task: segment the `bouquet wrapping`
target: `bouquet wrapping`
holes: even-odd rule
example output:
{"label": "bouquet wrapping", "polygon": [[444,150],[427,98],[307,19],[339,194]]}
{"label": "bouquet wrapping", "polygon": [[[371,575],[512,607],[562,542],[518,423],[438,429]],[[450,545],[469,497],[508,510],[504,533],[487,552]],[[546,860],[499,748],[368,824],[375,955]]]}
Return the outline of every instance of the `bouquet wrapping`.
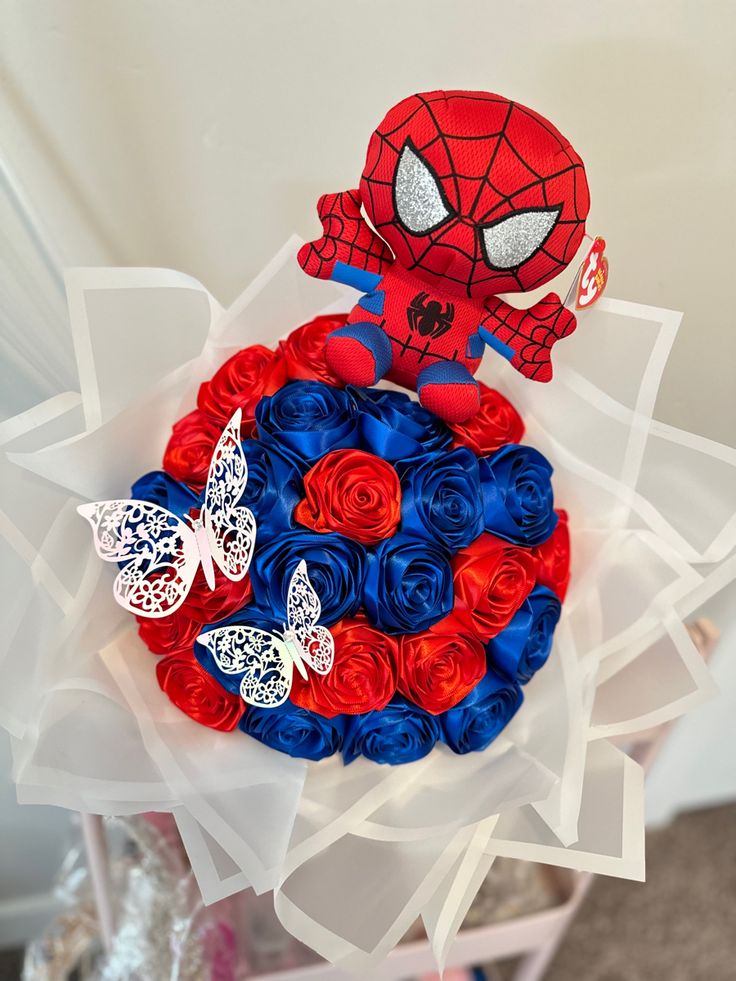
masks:
{"label": "bouquet wrapping", "polygon": [[[278,347],[299,324],[344,310],[352,301],[340,285],[309,282],[298,270],[292,241],[227,310],[194,279],[161,269],[72,270],[66,282],[80,384],[3,423],[2,575],[14,600],[2,608],[0,721],[11,734],[18,800],[119,815],[155,810],[173,813],[206,902],[245,888],[273,892],[276,911],[287,930],[332,962],[353,970],[371,970],[421,915],[439,964],[496,855],[639,879],[644,875],[642,782],[640,769],[615,743],[685,711],[712,694],[712,684],[682,621],[733,577],[735,452],[652,418],[659,382],[681,317],[677,313],[604,298],[587,313],[573,343],[561,346],[552,383],[532,386],[499,359],[487,359],[477,377],[514,404],[525,424],[524,441],[553,464],[556,501],[566,510],[572,549],[572,574],[548,661],[524,683],[524,704],[485,750],[453,753],[447,737],[414,761],[390,767],[357,752],[308,760],[223,726],[197,725],[162,693],[154,661],[131,616],[113,602],[110,569],[96,557],[76,505],[123,496],[136,476],[160,469],[175,422],[196,411],[199,387],[244,346]],[[309,351],[291,352],[293,366],[309,362]],[[289,493],[288,479],[281,483],[276,508]],[[178,463],[196,467],[196,454]],[[220,392],[216,409],[228,415]]]}

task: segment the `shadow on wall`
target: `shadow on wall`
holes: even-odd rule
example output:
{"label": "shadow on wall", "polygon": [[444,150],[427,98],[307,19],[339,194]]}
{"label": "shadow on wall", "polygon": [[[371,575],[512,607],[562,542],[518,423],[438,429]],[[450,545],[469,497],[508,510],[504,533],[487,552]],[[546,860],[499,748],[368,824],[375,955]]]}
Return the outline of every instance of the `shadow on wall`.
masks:
{"label": "shadow on wall", "polygon": [[[575,107],[573,113],[557,112],[555,120],[572,142],[584,135],[585,145],[578,147],[585,161],[593,200],[588,231],[605,236],[610,264],[609,295],[685,311],[685,316],[664,377],[655,412],[661,420],[729,444],[733,442],[731,365],[736,361],[736,336],[732,329],[728,291],[732,276],[732,230],[736,221],[736,125],[733,114],[734,77],[724,78],[705,60],[694,66],[690,49],[669,44],[626,42],[559,45],[531,68],[544,104]],[[629,98],[610,98],[616,90],[637,94],[635,107]],[[724,92],[723,101],[713,102],[713,92]]]}

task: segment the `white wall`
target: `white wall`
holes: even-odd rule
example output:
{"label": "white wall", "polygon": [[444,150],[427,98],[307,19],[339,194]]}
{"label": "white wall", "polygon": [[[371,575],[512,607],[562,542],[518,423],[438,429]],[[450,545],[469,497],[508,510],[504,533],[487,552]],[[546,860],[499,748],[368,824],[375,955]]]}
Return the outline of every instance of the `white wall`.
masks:
{"label": "white wall", "polygon": [[[664,420],[724,441],[734,438],[733,234],[736,223],[736,77],[732,64],[736,41],[736,7],[728,0],[619,0],[615,3],[470,0],[280,0],[268,3],[251,0],[125,0],[0,0],[0,131],[4,156],[41,213],[57,250],[66,263],[153,264],[180,268],[200,278],[225,302],[233,297],[294,229],[307,237],[318,230],[313,205],[318,194],[356,185],[369,133],[389,106],[412,91],[441,87],[493,89],[535,107],[555,121],[586,159],[593,199],[590,229],[607,237],[611,265],[610,294],[684,310],[687,315],[662,388],[658,412]],[[28,889],[38,886],[37,830],[26,834],[27,816],[3,799],[5,844],[28,855]],[[660,811],[684,795],[676,766],[660,789]],[[20,888],[1,858],[0,880]],[[54,819],[44,818],[42,834],[55,835]],[[708,769],[708,747],[699,752],[704,774]]]}
{"label": "white wall", "polygon": [[593,198],[591,228],[607,237],[612,266],[610,293],[686,310],[687,322],[673,356],[660,405],[667,420],[725,440],[734,418],[726,413],[733,345],[731,288],[736,198],[736,80],[731,63],[736,44],[736,15],[731,0],[619,0],[615,3],[472,0],[310,0],[204,2],[195,0],[96,0],[1,0],[1,120],[4,151],[38,200],[68,260],[171,265],[196,274],[222,299],[230,299],[294,229],[306,235],[317,231],[313,208],[318,193],[355,186],[370,131],[391,104],[412,92],[439,86],[498,90],[540,110],[558,124],[586,159]]}

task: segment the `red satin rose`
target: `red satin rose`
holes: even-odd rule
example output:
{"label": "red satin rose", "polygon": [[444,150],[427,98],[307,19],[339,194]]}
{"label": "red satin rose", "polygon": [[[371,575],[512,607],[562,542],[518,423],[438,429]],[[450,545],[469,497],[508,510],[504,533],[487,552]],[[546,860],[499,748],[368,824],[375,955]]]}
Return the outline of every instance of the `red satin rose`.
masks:
{"label": "red satin rose", "polygon": [[370,625],[362,615],[352,619],[345,619],[330,628],[335,642],[335,662],[330,672],[323,676],[309,670],[305,681],[296,672],[290,698],[295,704],[329,718],[342,713],[352,715],[384,709],[397,690],[398,641]]}
{"label": "red satin rose", "polygon": [[212,454],[215,446],[222,432],[223,426],[198,409],[181,418],[174,426],[163,459],[163,468],[172,477],[185,483],[196,491],[200,491],[206,482]]}
{"label": "red satin rose", "polygon": [[[455,602],[451,617],[472,631],[485,643],[506,627],[535,584],[537,561],[530,550],[512,545],[489,534],[482,534],[468,547],[458,552],[452,562],[453,569]],[[432,629],[435,633],[442,624],[437,624]]]}
{"label": "red satin rose", "polygon": [[175,653],[187,652],[191,653],[197,636],[201,633],[203,621],[194,619],[180,607],[177,611],[165,617],[157,618],[137,617],[140,637],[152,653],[159,655],[167,655]]}
{"label": "red satin rose", "polygon": [[296,521],[318,532],[337,532],[366,545],[375,544],[393,535],[400,521],[401,491],[398,475],[390,464],[374,455],[360,450],[344,449],[327,453],[304,477],[305,498],[297,504],[293,514]]}
{"label": "red satin rose", "polygon": [[192,652],[186,653],[170,654],[157,663],[156,672],[159,685],[173,703],[188,716],[199,723],[221,731],[230,731],[236,727],[243,712],[243,705],[240,698],[221,687],[197,662]]}
{"label": "red satin rose", "polygon": [[431,714],[437,715],[455,706],[482,680],[486,672],[486,654],[484,646],[477,637],[469,634],[458,634],[449,623],[450,629],[448,633],[426,632],[402,638],[398,689],[404,696]]}
{"label": "red satin rose", "polygon": [[288,379],[317,380],[339,387],[344,387],[342,380],[332,373],[325,359],[326,337],[330,332],[344,325],[347,320],[347,315],[339,314],[328,316],[319,316],[291,332],[287,339],[279,343],[279,351],[284,361]]}
{"label": "red satin rose", "polygon": [[558,596],[560,600],[564,600],[570,579],[570,542],[567,511],[557,509],[558,523],[554,532],[546,542],[531,550],[537,561],[537,583],[550,589]]}
{"label": "red satin rose", "polygon": [[517,443],[521,441],[524,431],[523,421],[514,407],[498,392],[479,382],[481,397],[480,407],[477,413],[464,423],[449,423],[455,437],[455,445],[466,445],[478,456],[489,455],[508,443]]}
{"label": "red satin rose", "polygon": [[232,582],[215,567],[215,589],[210,591],[200,567],[185,601],[180,608],[180,611],[204,624],[210,624],[226,617],[243,607],[251,601],[253,593],[251,581],[248,575],[238,582]]}
{"label": "red satin rose", "polygon": [[219,423],[221,431],[238,407],[242,410],[241,434],[244,439],[252,436],[255,431],[255,408],[262,396],[273,394],[286,382],[286,369],[283,359],[273,351],[261,345],[253,345],[239,351],[221,366],[212,378],[200,386],[197,402],[199,408]]}

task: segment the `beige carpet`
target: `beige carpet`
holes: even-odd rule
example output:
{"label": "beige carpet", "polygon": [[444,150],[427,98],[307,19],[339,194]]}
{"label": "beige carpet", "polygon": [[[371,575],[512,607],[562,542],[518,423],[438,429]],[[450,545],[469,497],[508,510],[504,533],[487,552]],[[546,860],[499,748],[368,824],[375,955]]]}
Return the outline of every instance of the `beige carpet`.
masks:
{"label": "beige carpet", "polygon": [[545,981],[736,981],[736,804],[682,815],[671,826],[647,835],[647,883],[640,884],[607,878],[598,878],[549,971]]}

